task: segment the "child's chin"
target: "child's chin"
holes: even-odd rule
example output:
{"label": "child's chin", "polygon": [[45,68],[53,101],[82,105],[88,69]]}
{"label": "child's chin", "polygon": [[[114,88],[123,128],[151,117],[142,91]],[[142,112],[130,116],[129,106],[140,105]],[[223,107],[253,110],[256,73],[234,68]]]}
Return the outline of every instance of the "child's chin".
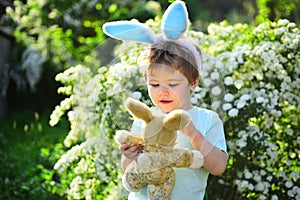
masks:
{"label": "child's chin", "polygon": [[174,107],[168,106],[160,106],[161,110],[166,113],[168,113],[175,109]]}

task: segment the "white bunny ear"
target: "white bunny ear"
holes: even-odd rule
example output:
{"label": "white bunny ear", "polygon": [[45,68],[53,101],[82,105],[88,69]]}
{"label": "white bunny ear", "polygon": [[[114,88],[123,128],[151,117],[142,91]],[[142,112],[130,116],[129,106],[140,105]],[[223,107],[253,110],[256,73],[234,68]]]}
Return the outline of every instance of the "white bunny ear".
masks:
{"label": "white bunny ear", "polygon": [[166,38],[171,40],[175,40],[179,38],[187,31],[188,27],[188,14],[187,9],[185,5],[182,1],[175,1],[168,7],[163,16],[162,20],[161,29],[164,34],[165,34]]}
{"label": "white bunny ear", "polygon": [[150,43],[150,44],[154,43],[155,34],[154,33],[149,27],[144,24],[138,22],[130,21],[117,21],[115,22],[108,22],[104,24],[102,28],[104,32],[104,33],[113,38],[121,40],[136,41],[134,42]]}

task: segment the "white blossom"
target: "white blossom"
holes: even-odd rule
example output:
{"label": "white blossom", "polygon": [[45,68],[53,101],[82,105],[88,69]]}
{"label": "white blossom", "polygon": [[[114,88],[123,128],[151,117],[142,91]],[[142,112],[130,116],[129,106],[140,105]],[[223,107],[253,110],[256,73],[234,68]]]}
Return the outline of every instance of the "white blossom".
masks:
{"label": "white blossom", "polygon": [[135,91],[134,93],[133,91],[132,98],[139,100],[140,99],[141,99],[142,96],[141,92],[137,91]]}
{"label": "white blossom", "polygon": [[210,76],[211,80],[218,80],[220,78],[220,74],[217,72],[213,72],[213,74],[212,72]]}
{"label": "white blossom", "polygon": [[223,104],[223,107],[222,107],[224,111],[226,111],[232,108],[232,104],[228,103]]}
{"label": "white blossom", "polygon": [[234,81],[234,84],[237,89],[241,89],[244,85],[244,82],[241,80],[238,80]]}
{"label": "white blossom", "polygon": [[225,85],[232,85],[234,82],[234,80],[230,77],[226,77],[224,80]]}
{"label": "white blossom", "polygon": [[257,103],[262,103],[266,100],[262,97],[257,97],[256,100]]}
{"label": "white blossom", "polygon": [[231,93],[227,93],[224,97],[224,99],[226,102],[230,102],[233,101],[234,97]]}
{"label": "white blossom", "polygon": [[255,186],[255,190],[258,191],[262,191],[266,188],[264,188],[264,184],[262,182],[258,182]]}
{"label": "white blossom", "polygon": [[285,184],[285,185],[287,188],[291,188],[293,185],[294,184],[290,181],[286,181]]}
{"label": "white blossom", "polygon": [[247,100],[251,99],[251,95],[247,94],[243,94],[240,98],[241,101],[249,101]]}
{"label": "white blossom", "polygon": [[213,83],[211,79],[209,78],[205,78],[203,81],[204,85],[207,87],[212,85]]}
{"label": "white blossom", "polygon": [[236,117],[238,114],[238,109],[233,108],[229,110],[228,115],[231,117]]}
{"label": "white blossom", "polygon": [[246,102],[244,101],[238,101],[237,105],[235,106],[239,109],[243,108],[246,104]]}
{"label": "white blossom", "polygon": [[252,178],[252,174],[248,171],[246,171],[244,176],[245,176],[246,179],[248,179]]}
{"label": "white blossom", "polygon": [[288,128],[287,130],[286,128],[286,131],[287,135],[292,136],[294,132],[293,129]]}
{"label": "white blossom", "polygon": [[220,87],[218,86],[214,86],[211,91],[214,96],[216,96],[220,95],[222,91]]}

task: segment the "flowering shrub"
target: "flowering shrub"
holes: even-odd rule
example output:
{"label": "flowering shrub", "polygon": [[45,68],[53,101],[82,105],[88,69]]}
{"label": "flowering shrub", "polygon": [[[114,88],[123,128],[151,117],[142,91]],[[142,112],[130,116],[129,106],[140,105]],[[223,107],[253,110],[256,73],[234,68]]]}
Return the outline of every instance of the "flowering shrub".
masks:
{"label": "flowering shrub", "polygon": [[[57,162],[53,168],[57,171],[63,181],[57,183],[60,188],[58,193],[71,199],[115,199],[117,194],[119,199],[125,198],[126,194],[119,180],[121,179],[120,162],[120,153],[115,143],[112,139],[115,129],[128,128],[130,123],[129,116],[123,106],[122,101],[130,94],[125,91],[124,86],[133,87],[136,85],[141,85],[141,80],[137,74],[139,72],[137,66],[125,66],[116,63],[116,66],[109,68],[103,67],[98,70],[98,74],[93,75],[89,69],[80,65],[70,68],[64,72],[56,76],[57,80],[62,82],[66,86],[59,88],[58,92],[70,96],[62,101],[55,109],[50,118],[50,124],[53,125],[57,124],[62,115],[67,111],[71,129],[64,141],[65,147],[72,147]],[[133,77],[129,79],[121,79],[121,77]]]}
{"label": "flowering shrub", "polygon": [[[193,94],[192,101],[195,105],[215,110],[223,119],[227,139],[229,158],[228,168],[222,176],[209,178],[214,184],[209,184],[207,191],[209,198],[214,197],[230,199],[250,198],[259,199],[277,199],[300,198],[300,163],[299,159],[300,151],[299,121],[300,111],[300,75],[300,28],[286,20],[280,20],[276,22],[266,22],[255,27],[250,27],[243,24],[230,25],[225,22],[209,25],[207,35],[201,32],[189,31],[189,36],[203,47],[203,64],[202,81]],[[70,199],[93,198],[95,197],[121,199],[127,196],[120,183],[121,170],[119,164],[120,154],[112,138],[116,129],[130,129],[131,121],[122,103],[128,95],[150,104],[142,77],[138,69],[137,59],[142,46],[132,43],[122,43],[115,51],[117,59],[110,67],[102,66],[95,75],[86,67],[79,65],[71,68],[55,77],[65,85],[58,91],[69,96],[54,110],[50,121],[51,125],[55,125],[63,114],[67,113],[72,128],[65,140],[65,146],[70,148],[54,166],[61,178],[61,184],[68,188],[62,195],[66,195]],[[151,20],[146,22],[155,27],[160,24],[156,21]]]}
{"label": "flowering shrub", "polygon": [[220,68],[225,87],[224,101],[222,107],[225,112],[225,128],[227,136],[230,160],[228,169],[224,176],[226,180],[220,179],[226,183],[231,182],[231,185],[236,186],[239,193],[243,196],[248,198],[273,199],[300,198],[299,177],[299,147],[300,139],[299,134],[300,81],[299,77],[300,69],[299,54],[300,30],[296,25],[286,20],[280,20],[276,23],[266,22],[256,27],[250,28],[245,25],[230,26],[226,24],[212,25],[208,28],[209,33],[206,37],[204,47],[221,61]]}

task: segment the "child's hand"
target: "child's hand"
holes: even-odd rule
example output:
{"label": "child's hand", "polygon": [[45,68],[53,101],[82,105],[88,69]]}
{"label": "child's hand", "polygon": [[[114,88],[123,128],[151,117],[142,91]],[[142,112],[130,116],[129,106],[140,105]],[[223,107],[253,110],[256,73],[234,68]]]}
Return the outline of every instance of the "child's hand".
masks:
{"label": "child's hand", "polygon": [[123,155],[127,158],[132,160],[138,158],[136,157],[140,154],[143,147],[142,145],[133,145],[132,147],[131,143],[127,142],[126,143],[120,144],[119,148]]}
{"label": "child's hand", "polygon": [[185,134],[187,136],[192,140],[198,132],[196,128],[193,123],[194,122],[190,122],[186,127],[181,130],[181,132]]}

